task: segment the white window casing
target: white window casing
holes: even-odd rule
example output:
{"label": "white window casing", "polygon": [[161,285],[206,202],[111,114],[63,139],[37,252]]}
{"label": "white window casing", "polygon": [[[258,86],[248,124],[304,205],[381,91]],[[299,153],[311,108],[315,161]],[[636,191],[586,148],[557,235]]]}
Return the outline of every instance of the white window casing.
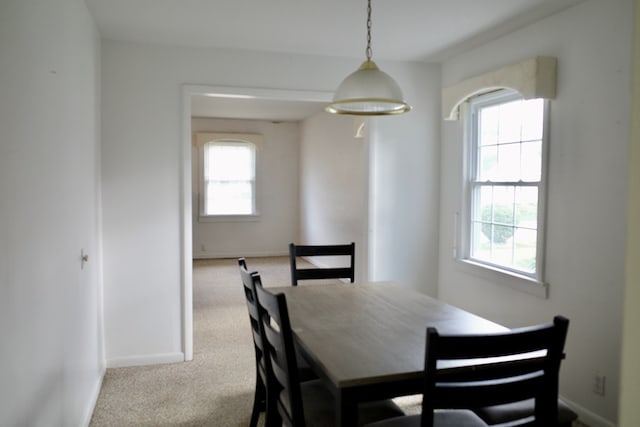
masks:
{"label": "white window casing", "polygon": [[198,152],[198,166],[199,186],[198,203],[199,221],[203,222],[236,221],[256,221],[259,217],[258,200],[259,184],[257,178],[257,174],[259,162],[259,152],[262,145],[262,135],[256,134],[208,133],[201,132],[195,135],[195,142]]}
{"label": "white window casing", "polygon": [[[530,58],[459,82],[444,88],[442,92],[442,112],[444,120],[458,120],[461,116],[470,122],[470,99],[493,102],[491,96],[517,93],[523,100],[542,99],[544,103],[543,130],[540,165],[540,182],[534,185],[538,188],[536,255],[535,273],[524,272],[477,260],[470,256],[472,183],[471,178],[477,159],[472,158],[470,141],[473,136],[471,124],[467,122],[464,127],[463,172],[463,184],[460,211],[455,213],[454,224],[454,256],[457,268],[466,273],[481,277],[493,283],[502,285],[544,298],[548,298],[548,286],[544,278],[544,266],[547,165],[549,130],[549,115],[550,101],[556,97],[557,59],[552,57],[539,56]],[[521,184],[519,179],[509,184]],[[525,186],[534,186],[532,182]]]}
{"label": "white window casing", "polygon": [[[469,273],[480,276],[495,283],[500,283],[543,297],[547,297],[547,285],[544,281],[545,214],[547,157],[548,147],[548,117],[549,101],[543,100],[534,101],[538,110],[542,106],[541,129],[539,144],[539,160],[534,160],[534,167],[530,167],[531,159],[524,154],[530,146],[537,147],[537,137],[529,141],[520,128],[520,135],[502,142],[488,143],[481,144],[481,138],[477,133],[481,127],[478,121],[479,111],[487,113],[503,106],[527,104],[515,101],[523,99],[516,91],[501,90],[473,98],[462,107],[465,120],[464,166],[462,210],[456,219],[458,229],[455,255],[460,268]],[[523,254],[523,249],[519,248],[517,235],[525,235],[535,233],[535,266],[523,267],[516,262],[517,254]],[[535,204],[535,225],[530,217],[528,226],[520,224],[518,207],[526,206],[525,199],[518,201],[518,194],[537,193]],[[505,254],[512,261],[502,262],[494,254],[493,244],[497,241],[498,228],[506,235],[501,243],[510,245],[510,249],[501,248],[495,252],[512,251]],[[510,153],[502,156],[510,161],[494,168],[479,165],[482,160],[489,166],[493,160],[499,165],[501,152]],[[474,250],[481,239],[488,240],[489,249],[483,249],[490,255],[482,256],[482,250]],[[495,212],[502,206],[508,206],[505,223]],[[491,202],[483,205],[485,209],[480,209],[480,202],[485,195],[492,195]],[[496,151],[496,157],[480,155],[481,150]],[[507,199],[501,203],[497,202],[496,193],[506,195]],[[509,122],[502,120],[502,124],[508,129]],[[512,156],[517,153],[517,158]]]}

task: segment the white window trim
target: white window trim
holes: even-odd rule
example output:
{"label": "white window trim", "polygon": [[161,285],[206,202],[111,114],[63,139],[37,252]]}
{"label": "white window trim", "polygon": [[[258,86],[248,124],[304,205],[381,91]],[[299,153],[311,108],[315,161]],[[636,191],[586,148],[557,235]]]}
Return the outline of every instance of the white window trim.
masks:
{"label": "white window trim", "polygon": [[[259,170],[260,158],[259,154],[262,148],[263,138],[262,134],[240,133],[222,133],[198,132],[195,136],[195,142],[198,152],[198,213],[198,221],[203,223],[224,222],[254,222],[260,220],[259,201]],[[253,214],[214,215],[206,214],[204,210],[204,190],[205,186],[204,177],[204,148],[207,143],[216,141],[224,142],[237,141],[253,144],[255,148],[254,169],[254,175]]]}
{"label": "white window trim", "polygon": [[[471,192],[470,178],[474,172],[470,152],[473,148],[471,139],[475,131],[474,120],[470,120],[470,102],[465,102],[462,106],[464,116],[466,120],[463,134],[463,168],[461,212],[456,214],[455,222],[457,231],[454,236],[455,244],[454,256],[456,261],[456,266],[459,271],[474,275],[489,281],[544,298],[548,298],[548,283],[544,282],[545,272],[545,256],[546,212],[549,136],[549,117],[550,101],[545,99],[541,167],[541,179],[539,187],[538,204],[538,222],[536,264],[537,262],[536,274],[531,276],[499,266],[477,261],[470,258],[470,226],[471,204],[472,197]],[[501,99],[507,100],[517,92],[501,90],[497,92],[482,95],[480,102]]]}

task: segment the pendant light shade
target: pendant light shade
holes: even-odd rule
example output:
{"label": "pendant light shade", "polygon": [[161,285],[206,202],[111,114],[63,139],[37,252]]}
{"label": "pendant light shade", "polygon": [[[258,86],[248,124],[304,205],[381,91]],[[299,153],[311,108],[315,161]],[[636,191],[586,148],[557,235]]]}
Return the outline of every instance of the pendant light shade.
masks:
{"label": "pendant light shade", "polygon": [[328,113],[359,115],[385,115],[400,114],[410,111],[411,107],[404,101],[402,92],[398,84],[386,73],[380,70],[371,59],[372,52],[371,47],[371,0],[368,0],[367,39],[366,59],[358,70],[347,76],[339,86],[334,95],[333,102],[326,107]]}
{"label": "pendant light shade", "polygon": [[345,78],[336,91],[332,103],[325,108],[327,112],[341,114],[366,115],[380,115],[399,114],[409,111],[411,107],[403,100],[402,92],[398,84],[386,73],[380,70],[373,61],[367,60],[361,65],[359,69]]}

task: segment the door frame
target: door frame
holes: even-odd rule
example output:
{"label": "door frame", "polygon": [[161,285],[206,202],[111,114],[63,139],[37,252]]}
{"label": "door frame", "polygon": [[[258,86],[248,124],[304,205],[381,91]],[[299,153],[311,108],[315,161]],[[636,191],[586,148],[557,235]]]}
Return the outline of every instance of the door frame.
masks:
{"label": "door frame", "polygon": [[182,329],[182,349],[185,361],[193,360],[193,272],[192,259],[193,255],[192,236],[192,142],[191,119],[191,98],[195,95],[205,95],[219,99],[221,103],[226,99],[231,99],[262,100],[330,102],[333,96],[333,92],[281,89],[217,86],[185,84],[182,87],[182,107],[180,156],[181,160],[180,181],[180,258]]}

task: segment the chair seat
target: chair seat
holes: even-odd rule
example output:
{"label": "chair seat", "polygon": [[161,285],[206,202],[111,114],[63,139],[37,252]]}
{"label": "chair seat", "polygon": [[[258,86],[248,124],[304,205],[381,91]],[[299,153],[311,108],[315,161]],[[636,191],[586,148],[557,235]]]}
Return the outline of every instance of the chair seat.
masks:
{"label": "chair seat", "polygon": [[[434,427],[487,427],[486,423],[471,411],[467,410],[445,410],[434,412]],[[412,416],[399,417],[387,419],[369,424],[366,427],[420,427],[421,421],[421,415],[410,415]]]}
{"label": "chair seat", "polygon": [[[534,402],[532,398],[524,401],[494,406],[486,407],[474,410],[474,412],[488,424],[491,425],[505,423],[524,418],[533,414],[534,410]],[[557,426],[570,427],[573,421],[577,419],[578,415],[567,405],[562,400],[558,400],[558,419]]]}
{"label": "chair seat", "polygon": [[[328,427],[336,425],[335,401],[331,393],[321,380],[311,380],[300,384],[306,423],[307,427]],[[384,400],[359,405],[358,410],[358,425],[362,426],[369,423],[387,418],[396,417],[404,415],[403,411],[391,400]],[[285,398],[282,402],[288,402],[289,400]]]}

